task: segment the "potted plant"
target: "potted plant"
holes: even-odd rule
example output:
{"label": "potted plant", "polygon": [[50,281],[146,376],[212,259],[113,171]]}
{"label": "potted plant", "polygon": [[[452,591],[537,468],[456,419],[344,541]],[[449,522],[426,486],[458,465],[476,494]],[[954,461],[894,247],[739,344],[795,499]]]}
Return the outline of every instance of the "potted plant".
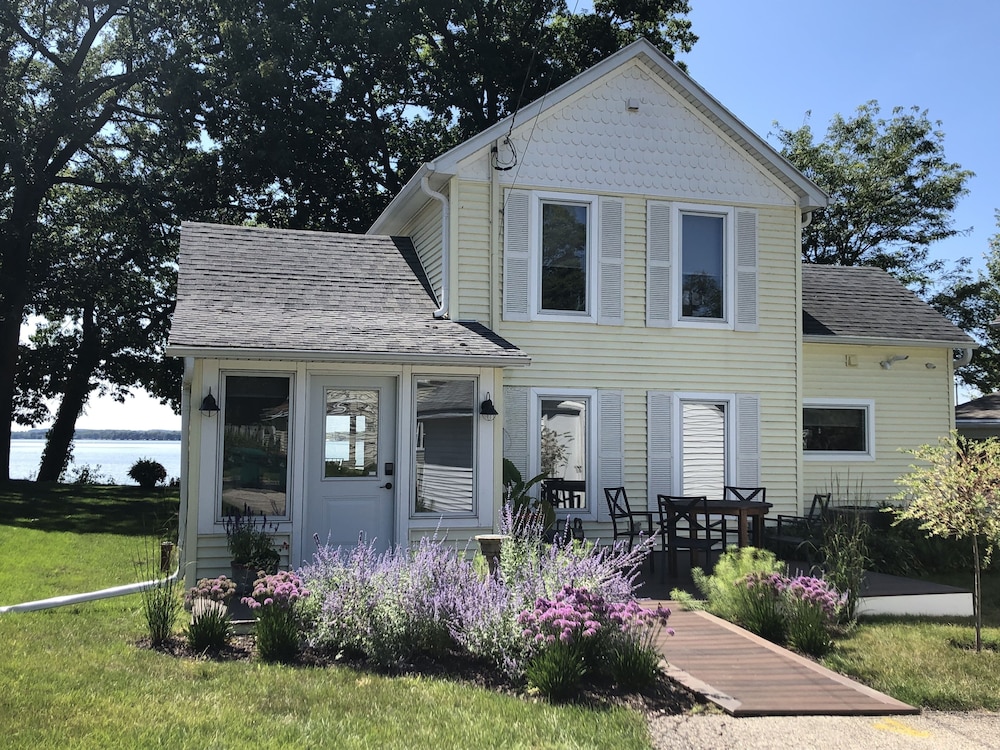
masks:
{"label": "potted plant", "polygon": [[276,524],[268,524],[267,516],[254,514],[247,506],[243,512],[237,512],[224,518],[224,525],[227,537],[227,546],[231,556],[232,579],[237,583],[237,593],[242,596],[249,595],[253,588],[253,583],[260,573],[271,575],[277,573],[280,555],[273,542],[272,532],[276,530]]}
{"label": "potted plant", "polygon": [[512,509],[515,519],[521,519],[524,523],[529,515],[536,514],[541,519],[543,528],[547,529],[553,526],[555,522],[555,511],[552,505],[544,498],[536,499],[529,494],[533,487],[547,478],[548,474],[544,472],[528,480],[524,480],[520,472],[514,463],[505,458],[503,462],[503,476],[504,500]]}

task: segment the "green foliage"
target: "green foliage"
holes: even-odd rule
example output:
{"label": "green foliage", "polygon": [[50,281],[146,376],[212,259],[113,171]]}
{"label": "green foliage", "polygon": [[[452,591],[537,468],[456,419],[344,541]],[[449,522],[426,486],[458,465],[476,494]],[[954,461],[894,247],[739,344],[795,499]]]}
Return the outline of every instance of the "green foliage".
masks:
{"label": "green foliage", "polygon": [[895,107],[889,119],[881,118],[878,102],[870,101],[860,106],[851,118],[834,115],[824,140],[816,144],[809,124],[795,130],[777,129],[784,156],[831,195],[830,206],[815,212],[810,225],[803,230],[802,259],[811,263],[879,266],[922,292],[942,270],[942,263],[927,261],[929,244],[956,234],[951,215],[959,198],[968,192],[966,185],[973,174],[944,158],[944,135],[938,122],[932,122],[925,111]]}
{"label": "green foliage", "polygon": [[863,586],[864,572],[869,566],[869,539],[872,531],[865,519],[857,515],[838,513],[832,515],[824,524],[821,550],[825,578],[835,586],[837,590],[846,594],[846,600],[840,611],[840,619],[845,622],[852,622],[855,618],[858,604]]}
{"label": "green foliage", "polygon": [[607,666],[612,682],[625,690],[640,691],[650,687],[661,675],[661,655],[657,650],[638,640],[618,639],[609,646],[607,653]]}
{"label": "green foliage", "polygon": [[898,520],[914,519],[920,522],[920,528],[931,535],[969,541],[973,552],[974,600],[977,652],[981,645],[982,614],[981,609],[981,568],[988,563],[994,547],[1000,537],[1000,440],[970,441],[953,431],[946,437],[942,437],[936,445],[926,445],[907,451],[920,463],[911,466],[911,472],[896,480],[904,488],[896,498],[908,504],[896,513]]}
{"label": "green foliage", "polygon": [[547,500],[533,498],[530,493],[533,487],[541,482],[548,476],[545,472],[525,481],[516,465],[508,459],[503,458],[503,467],[504,503],[512,508],[515,518],[520,520],[522,525],[528,522],[530,516],[537,514],[541,520],[543,529],[549,528],[555,523],[555,510]]}
{"label": "green foliage", "polygon": [[553,701],[565,701],[575,696],[587,672],[586,663],[580,653],[580,644],[558,644],[540,651],[525,666],[525,674],[529,687]]}
{"label": "green foliage", "polygon": [[157,484],[166,480],[167,476],[166,470],[162,464],[154,460],[147,458],[141,458],[133,463],[128,472],[128,476],[137,482],[142,489],[148,490],[154,488]]}
{"label": "green foliage", "polygon": [[233,634],[233,626],[227,609],[224,604],[212,601],[206,601],[200,604],[196,603],[191,622],[184,633],[189,647],[198,652],[216,652],[224,648],[229,642]]}
{"label": "green foliage", "polygon": [[159,572],[159,559],[148,555],[145,562],[137,564],[137,571],[141,577],[155,583],[142,590],[141,595],[143,612],[150,641],[154,647],[160,646],[171,638],[175,624],[182,610],[180,595],[181,587],[178,577],[162,576]]}
{"label": "green foliage", "polygon": [[269,574],[275,573],[280,559],[280,554],[274,546],[272,534],[276,529],[276,525],[268,523],[266,516],[253,514],[248,508],[232,514],[223,519],[227,537],[227,547],[230,553],[232,562],[246,567],[256,572],[262,570]]}
{"label": "green foliage", "polygon": [[750,547],[743,548],[731,548],[721,555],[711,575],[707,575],[699,568],[692,569],[692,576],[697,587],[705,597],[707,610],[713,614],[736,623],[745,606],[744,594],[736,587],[736,582],[745,579],[748,575],[757,573],[766,574],[780,572],[784,566],[771,551]]}

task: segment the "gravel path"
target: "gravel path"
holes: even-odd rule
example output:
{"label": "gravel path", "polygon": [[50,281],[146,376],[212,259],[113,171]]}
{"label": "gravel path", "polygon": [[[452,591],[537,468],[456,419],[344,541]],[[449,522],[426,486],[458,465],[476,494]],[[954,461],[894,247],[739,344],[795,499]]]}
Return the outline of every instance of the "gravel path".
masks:
{"label": "gravel path", "polygon": [[709,714],[656,717],[650,723],[655,750],[775,750],[793,747],[797,750],[921,750],[978,750],[984,748],[1000,748],[1000,712],[949,712],[925,711],[921,715],[888,717],[833,717],[827,716],[736,718],[723,714]]}

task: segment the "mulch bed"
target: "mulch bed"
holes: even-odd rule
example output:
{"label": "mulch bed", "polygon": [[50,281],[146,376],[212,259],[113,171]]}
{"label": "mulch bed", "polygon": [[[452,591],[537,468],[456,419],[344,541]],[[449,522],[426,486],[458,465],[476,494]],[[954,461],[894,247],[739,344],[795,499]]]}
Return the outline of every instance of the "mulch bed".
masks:
{"label": "mulch bed", "polygon": [[[446,679],[530,700],[543,700],[525,691],[524,687],[505,679],[493,666],[456,653],[445,662],[429,659],[419,659],[395,665],[393,669],[381,669],[362,659],[340,658],[325,652],[306,648],[291,665],[307,667],[329,667],[334,666],[385,676],[399,676],[418,675]],[[618,706],[629,707],[650,717],[688,713],[696,706],[705,705],[702,698],[665,676],[661,676],[653,685],[641,692],[626,692],[607,685],[588,685],[575,697],[574,704],[600,710]],[[199,653],[191,649],[183,638],[173,638],[153,649],[177,658],[197,660],[249,662],[256,659],[255,638],[251,635],[237,635],[232,638],[228,646],[216,652]],[[143,639],[136,644],[142,648],[154,648],[148,639]]]}

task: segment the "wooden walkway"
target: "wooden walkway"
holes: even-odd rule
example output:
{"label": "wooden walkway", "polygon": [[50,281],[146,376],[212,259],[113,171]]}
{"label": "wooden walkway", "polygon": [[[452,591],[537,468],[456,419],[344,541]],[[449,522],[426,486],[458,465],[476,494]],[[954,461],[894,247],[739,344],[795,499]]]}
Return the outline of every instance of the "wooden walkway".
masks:
{"label": "wooden walkway", "polygon": [[672,602],[652,601],[650,605],[663,604],[672,610],[669,624],[675,631],[674,637],[662,632],[657,644],[666,659],[670,676],[733,716],[851,715],[917,714],[920,710],[858,683],[705,612],[683,611]]}

